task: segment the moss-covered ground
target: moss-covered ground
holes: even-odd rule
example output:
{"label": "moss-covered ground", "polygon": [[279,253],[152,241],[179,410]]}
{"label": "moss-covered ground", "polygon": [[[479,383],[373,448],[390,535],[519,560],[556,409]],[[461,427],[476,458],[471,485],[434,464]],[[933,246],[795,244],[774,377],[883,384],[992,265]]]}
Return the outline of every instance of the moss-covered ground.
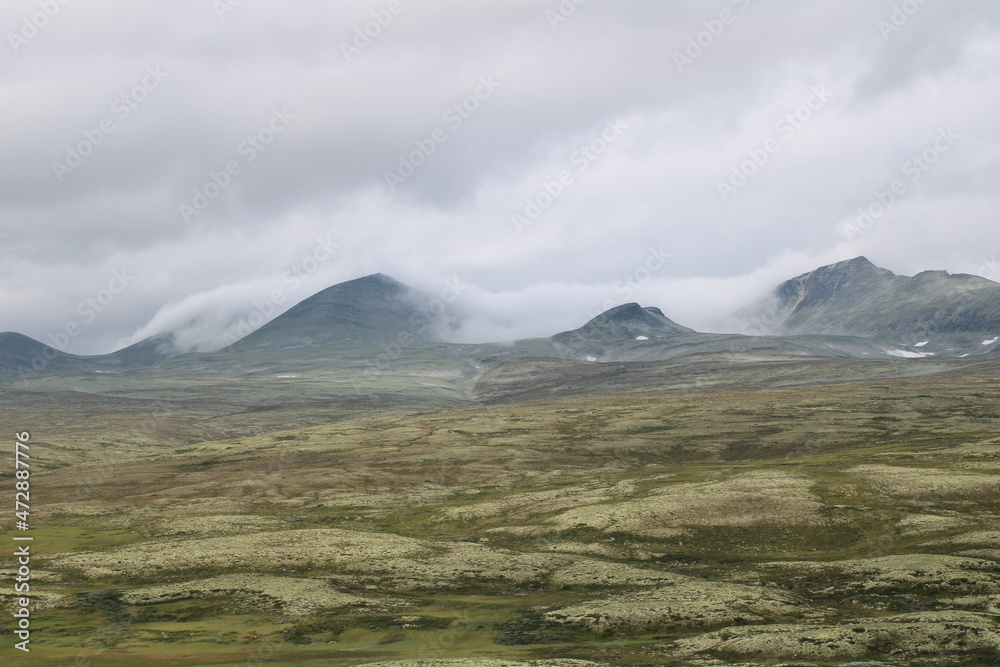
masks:
{"label": "moss-covered ground", "polygon": [[[865,660],[900,666],[1000,665],[1000,376],[954,374],[779,388],[662,391],[532,402],[333,417],[314,426],[225,439],[199,439],[191,426],[180,444],[116,440],[96,429],[75,432],[70,450],[38,424],[32,426],[33,629],[30,659],[4,647],[4,664],[175,665],[355,665],[382,661],[458,659],[500,665],[573,659],[611,665],[834,665]],[[196,422],[172,412],[161,424]],[[7,618],[13,606],[12,585],[3,594]],[[52,416],[66,430],[72,416]],[[128,431],[119,423],[105,433]]]}

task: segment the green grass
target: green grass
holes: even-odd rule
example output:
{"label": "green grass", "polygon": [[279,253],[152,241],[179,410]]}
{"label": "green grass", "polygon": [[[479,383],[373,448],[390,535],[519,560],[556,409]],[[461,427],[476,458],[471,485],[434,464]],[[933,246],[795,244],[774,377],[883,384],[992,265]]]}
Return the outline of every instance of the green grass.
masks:
{"label": "green grass", "polygon": [[[971,667],[988,664],[992,649],[975,644],[997,630],[995,599],[1000,590],[999,545],[965,546],[945,541],[976,530],[1000,530],[996,496],[980,493],[886,492],[875,479],[851,471],[863,465],[1000,475],[1000,446],[995,429],[996,398],[982,388],[996,377],[908,379],[787,389],[739,389],[642,393],[517,404],[371,414],[301,428],[117,451],[107,462],[77,463],[110,439],[77,431],[72,439],[82,450],[32,475],[33,498],[38,493],[33,568],[53,574],[37,582],[38,589],[62,597],[34,613],[32,664],[63,664],[75,656],[92,655],[91,664],[245,664],[257,658],[271,664],[355,664],[383,659],[489,656],[523,660],[570,656],[609,664],[678,666],[713,660],[759,665],[805,660],[821,666],[857,659],[845,645],[835,657],[733,647],[734,638],[791,622],[810,628],[852,628],[905,614],[965,613],[967,620],[927,621],[933,629],[950,623],[968,650],[941,663]],[[746,601],[746,622],[702,626],[653,609],[648,623],[610,621],[603,631],[546,620],[549,611],[653,594],[658,585],[638,583],[629,569],[703,583],[708,610],[715,585],[736,584],[794,599],[797,612],[770,612],[753,600]],[[223,593],[144,605],[122,603],[120,595],[141,585],[191,581],[244,571],[319,582],[371,603],[295,615],[261,596]],[[208,540],[292,531],[341,529],[376,546],[349,546],[310,563],[266,558],[252,568],[206,562]],[[677,532],[657,538],[631,528],[557,527],[559,515],[674,497],[686,489],[691,502],[709,502],[703,516],[665,513],[655,520]],[[900,576],[879,587],[859,588],[859,575],[836,564],[912,554],[951,555],[975,570],[943,569],[944,583]],[[861,658],[903,666],[922,664],[913,636],[895,627],[877,630]],[[763,471],[809,481],[805,492],[817,510],[785,503],[780,490],[749,490],[729,482]],[[114,570],[137,544],[175,545],[181,540],[192,561],[135,562],[131,574]],[[557,574],[573,567],[590,567],[613,583],[556,584]],[[114,573],[99,578],[63,561],[68,556],[91,555]],[[951,521],[906,534],[899,522],[915,516],[943,516]],[[391,540],[403,537],[422,547],[419,555],[386,556]],[[960,645],[940,638],[944,654]],[[752,507],[748,525],[733,521]],[[712,506],[714,493],[731,500]],[[805,520],[787,521],[794,509]]]}

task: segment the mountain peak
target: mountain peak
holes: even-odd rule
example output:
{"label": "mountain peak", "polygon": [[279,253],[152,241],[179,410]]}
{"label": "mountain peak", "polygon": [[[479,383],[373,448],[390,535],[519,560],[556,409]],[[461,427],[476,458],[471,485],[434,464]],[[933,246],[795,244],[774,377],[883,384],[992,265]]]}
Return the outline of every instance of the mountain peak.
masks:
{"label": "mountain peak", "polygon": [[884,338],[925,337],[933,333],[954,334],[1000,330],[1000,286],[971,276],[953,276],[943,271],[925,271],[914,277],[903,276],[873,265],[865,256],[821,267],[785,282],[774,291],[778,302],[771,333],[802,334],[829,334]]}
{"label": "mountain peak", "polygon": [[614,307],[595,317],[583,326],[581,330],[591,327],[639,327],[673,333],[693,333],[692,329],[679,325],[666,317],[660,309],[655,307],[641,307],[636,301]]}
{"label": "mountain peak", "polygon": [[556,335],[552,338],[557,341],[582,338],[595,341],[606,342],[635,339],[640,336],[648,338],[663,338],[680,334],[695,333],[692,329],[680,325],[667,318],[659,308],[651,307],[642,308],[638,303],[633,302],[614,307],[596,316],[578,329]]}
{"label": "mountain peak", "polygon": [[826,279],[831,276],[846,277],[854,277],[889,276],[896,275],[889,271],[879,267],[862,255],[849,260],[846,260],[821,267],[800,277],[801,278],[814,276]]}
{"label": "mountain peak", "polygon": [[852,268],[856,269],[861,268],[866,269],[879,268],[867,258],[864,256],[859,256],[849,260],[845,260],[831,265],[829,266],[836,267]]}
{"label": "mountain peak", "polygon": [[[595,317],[592,321],[598,322],[611,322],[624,323],[640,321],[648,321],[651,313],[635,302],[632,302],[614,307]],[[662,313],[658,314],[662,317]]]}
{"label": "mountain peak", "polygon": [[326,289],[382,288],[391,289],[399,291],[409,291],[410,288],[404,284],[385,274],[381,273],[376,273],[340,283]]}
{"label": "mountain peak", "polygon": [[430,315],[423,312],[422,307],[427,300],[426,296],[382,273],[376,273],[331,286],[302,301],[246,337],[233,344],[235,349],[307,347],[335,343],[394,340],[403,335],[419,339],[430,322]]}
{"label": "mountain peak", "polygon": [[[878,266],[864,256],[860,256],[838,263],[842,270],[850,271],[855,273],[864,274],[895,275],[893,272]],[[837,263],[832,266],[838,266]]]}

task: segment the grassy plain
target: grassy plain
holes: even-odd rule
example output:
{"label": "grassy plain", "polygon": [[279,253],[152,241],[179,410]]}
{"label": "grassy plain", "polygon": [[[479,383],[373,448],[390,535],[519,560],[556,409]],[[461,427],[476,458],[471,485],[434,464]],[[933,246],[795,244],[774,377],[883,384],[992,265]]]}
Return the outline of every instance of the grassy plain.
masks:
{"label": "grassy plain", "polygon": [[[18,419],[34,420],[32,498],[34,615],[30,663],[4,649],[6,664],[175,665],[352,665],[399,660],[404,664],[585,665],[839,664],[866,660],[901,666],[1000,665],[1000,364],[904,377],[777,386],[715,386],[524,400],[530,381],[514,401],[383,411],[298,405],[306,420],[277,410],[271,422],[224,421],[198,401],[170,401],[139,436],[129,424],[140,417],[106,396],[69,393],[37,414],[24,402]],[[274,429],[285,420],[313,426]]]}

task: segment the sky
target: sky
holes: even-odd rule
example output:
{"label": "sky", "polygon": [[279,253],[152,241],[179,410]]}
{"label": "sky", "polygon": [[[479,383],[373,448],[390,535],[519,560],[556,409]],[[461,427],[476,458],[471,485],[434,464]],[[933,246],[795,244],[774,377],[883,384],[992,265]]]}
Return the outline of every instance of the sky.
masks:
{"label": "sky", "polygon": [[735,313],[765,297],[779,282],[823,265],[861,255],[899,274],[941,269],[1000,280],[1000,7],[991,0],[654,1],[650,0],[383,0],[335,3],[313,1],[189,0],[155,3],[100,0],[6,0],[0,11],[0,284],[0,331],[17,331],[75,355],[105,353],[167,331],[184,351],[216,349],[243,320],[259,324],[328,286],[378,271],[449,302],[465,319],[453,338],[467,342],[544,336],[576,327],[609,307],[636,300],[702,332],[736,330]]}

